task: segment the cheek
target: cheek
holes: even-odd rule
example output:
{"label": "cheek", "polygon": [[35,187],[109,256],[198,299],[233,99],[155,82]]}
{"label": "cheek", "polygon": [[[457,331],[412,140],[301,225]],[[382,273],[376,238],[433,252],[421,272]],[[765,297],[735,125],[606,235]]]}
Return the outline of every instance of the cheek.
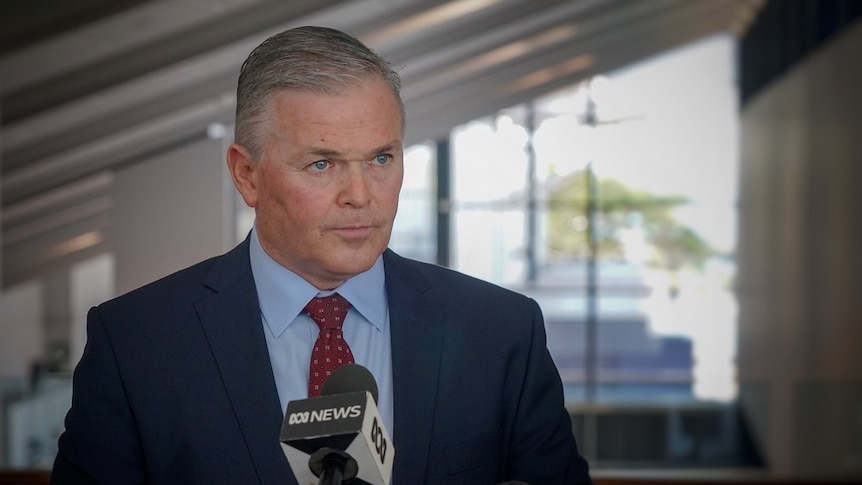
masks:
{"label": "cheek", "polygon": [[385,196],[385,202],[392,210],[394,213],[397,208],[399,202],[400,188],[396,188],[387,192]]}
{"label": "cheek", "polygon": [[262,182],[263,189],[260,193],[259,199],[259,209],[265,212],[264,217],[279,223],[287,228],[301,226],[308,220],[313,220],[315,215],[314,205],[315,197],[312,191],[304,191],[299,188],[283,182],[274,177]]}
{"label": "cheek", "polygon": [[376,190],[379,199],[388,205],[397,205],[403,179],[403,171],[399,171],[382,180]]}
{"label": "cheek", "polygon": [[401,178],[399,178],[397,183],[395,184],[386,191],[387,197],[389,204],[393,207],[393,211],[397,207],[399,200],[401,188],[402,187]]}

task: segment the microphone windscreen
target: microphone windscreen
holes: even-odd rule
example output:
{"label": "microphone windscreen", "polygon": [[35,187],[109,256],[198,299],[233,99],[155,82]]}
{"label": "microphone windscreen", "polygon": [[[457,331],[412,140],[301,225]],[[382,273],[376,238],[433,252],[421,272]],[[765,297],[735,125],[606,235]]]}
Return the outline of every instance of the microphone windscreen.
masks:
{"label": "microphone windscreen", "polygon": [[346,364],[336,369],[327,379],[321,390],[321,396],[325,396],[332,395],[366,391],[371,394],[376,405],[378,398],[378,389],[376,381],[371,372],[366,368],[357,364]]}

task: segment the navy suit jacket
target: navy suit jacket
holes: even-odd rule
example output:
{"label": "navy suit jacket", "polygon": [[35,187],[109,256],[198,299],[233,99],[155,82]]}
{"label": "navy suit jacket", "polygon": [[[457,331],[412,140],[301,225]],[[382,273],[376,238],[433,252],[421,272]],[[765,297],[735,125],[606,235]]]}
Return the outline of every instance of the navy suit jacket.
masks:
{"label": "navy suit jacket", "polygon": [[[210,259],[94,308],[88,314],[88,343],[74,375],[73,399],[52,474],[52,484],[296,484],[278,440],[283,417],[269,360],[246,242],[224,255]],[[435,484],[491,485],[506,480],[521,480],[535,484],[590,483],[586,463],[578,454],[563,400],[560,378],[547,352],[542,316],[534,300],[449,270],[409,260],[386,250],[384,257],[391,326],[394,397],[394,485]]]}

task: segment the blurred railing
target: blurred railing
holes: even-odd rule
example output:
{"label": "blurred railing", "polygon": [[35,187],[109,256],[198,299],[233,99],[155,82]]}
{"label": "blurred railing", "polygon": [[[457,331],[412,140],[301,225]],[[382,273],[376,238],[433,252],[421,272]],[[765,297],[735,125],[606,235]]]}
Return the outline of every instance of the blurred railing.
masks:
{"label": "blurred railing", "polygon": [[761,471],[765,469],[763,460],[755,447],[736,403],[715,403],[684,401],[668,402],[641,402],[572,403],[568,407],[579,448],[594,470],[748,470]]}
{"label": "blurred railing", "polygon": [[[603,470],[656,469],[731,469],[762,466],[757,457],[747,452],[746,435],[739,420],[735,405],[683,401],[677,402],[633,403],[608,402],[592,404],[575,403],[569,406],[573,428],[581,449],[595,469]],[[0,380],[0,470],[29,470],[50,469],[57,451],[57,440],[63,429],[63,420],[71,401],[71,381],[69,376],[48,374],[32,380]],[[585,434],[591,428],[593,435]]]}
{"label": "blurred railing", "polygon": [[[786,485],[842,485],[861,482],[852,480],[820,479],[777,479],[770,476],[756,455],[750,452],[745,429],[735,405],[691,402],[626,404],[605,402],[593,404],[572,404],[569,408],[579,445],[591,463],[596,485]],[[63,419],[71,401],[71,378],[67,375],[43,375],[36,379],[0,380],[0,485],[23,484],[48,484],[58,438],[63,428]],[[595,433],[592,444],[585,436],[585,427],[594,426]]]}

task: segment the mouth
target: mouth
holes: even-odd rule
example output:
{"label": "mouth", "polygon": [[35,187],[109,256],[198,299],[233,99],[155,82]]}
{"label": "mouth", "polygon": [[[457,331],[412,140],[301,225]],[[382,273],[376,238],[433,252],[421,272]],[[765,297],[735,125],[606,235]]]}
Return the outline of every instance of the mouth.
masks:
{"label": "mouth", "polygon": [[346,240],[364,240],[374,231],[374,226],[356,225],[340,227],[334,229],[334,232]]}

